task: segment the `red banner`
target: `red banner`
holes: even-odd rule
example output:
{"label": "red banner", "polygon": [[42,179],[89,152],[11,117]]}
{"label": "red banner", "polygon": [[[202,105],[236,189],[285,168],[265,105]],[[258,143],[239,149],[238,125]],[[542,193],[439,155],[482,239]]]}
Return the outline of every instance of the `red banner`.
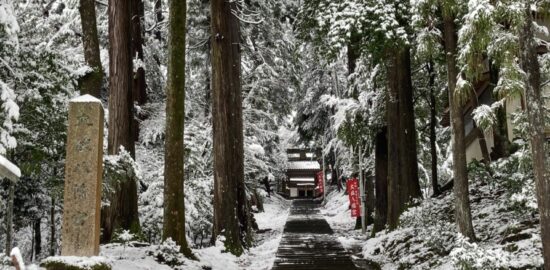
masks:
{"label": "red banner", "polygon": [[359,188],[359,184],[358,179],[354,178],[346,181],[351,211],[352,218],[353,217],[357,217],[361,216]]}
{"label": "red banner", "polygon": [[321,171],[317,173],[317,182],[318,192],[319,194],[323,194],[324,192],[324,181],[323,172]]}

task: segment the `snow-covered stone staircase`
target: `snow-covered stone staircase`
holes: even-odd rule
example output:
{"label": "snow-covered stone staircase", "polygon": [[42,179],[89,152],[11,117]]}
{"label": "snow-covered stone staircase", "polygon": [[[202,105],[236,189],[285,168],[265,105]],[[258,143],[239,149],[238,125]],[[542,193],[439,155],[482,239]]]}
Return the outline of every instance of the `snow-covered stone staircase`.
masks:
{"label": "snow-covered stone staircase", "polygon": [[332,230],[327,222],[320,214],[318,208],[318,202],[311,200],[295,200],[293,203],[277,253],[277,257],[272,270],[354,270],[356,269],[349,255],[338,241],[334,238]]}

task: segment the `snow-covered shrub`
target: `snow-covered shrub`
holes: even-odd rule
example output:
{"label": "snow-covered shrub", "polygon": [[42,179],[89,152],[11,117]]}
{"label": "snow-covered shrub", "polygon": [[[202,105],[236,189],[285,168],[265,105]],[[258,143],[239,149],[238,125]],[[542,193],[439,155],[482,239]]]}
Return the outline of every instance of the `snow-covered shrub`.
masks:
{"label": "snow-covered shrub", "polygon": [[505,269],[509,267],[509,262],[511,259],[508,253],[503,251],[498,247],[493,249],[483,247],[475,243],[470,243],[461,235],[457,236],[458,247],[453,250],[450,255],[452,261],[456,268],[462,270],[492,270]]}
{"label": "snow-covered shrub", "polygon": [[535,191],[535,186],[532,168],[532,160],[529,145],[527,142],[518,139],[514,143],[519,146],[519,149],[509,157],[505,159],[501,159],[491,164],[492,168],[495,173],[495,177],[501,179],[505,185],[507,193],[510,199],[509,202],[513,208],[521,212],[527,210],[537,210],[537,205]]}
{"label": "snow-covered shrub", "polygon": [[416,237],[426,240],[425,244],[431,252],[440,255],[448,254],[453,248],[453,242],[455,235],[454,231],[455,227],[450,215],[448,215],[451,210],[448,206],[435,199],[425,199],[424,203],[423,203],[418,206],[410,208],[400,217],[400,226],[405,228],[410,227],[414,228]]}
{"label": "snow-covered shrub", "polygon": [[114,233],[112,242],[117,242],[122,243],[125,247],[130,241],[137,240],[137,236],[129,231],[130,230],[121,230]]}
{"label": "snow-covered shrub", "polygon": [[89,257],[65,256],[56,256],[52,257],[49,257],[42,261],[40,266],[47,269],[66,270],[112,270],[111,261],[104,257],[99,256]]}
{"label": "snow-covered shrub", "polygon": [[102,203],[109,205],[111,196],[114,194],[117,187],[121,183],[127,181],[139,181],[139,169],[137,164],[129,153],[121,146],[118,155],[108,155],[104,156],[103,184]]}
{"label": "snow-covered shrub", "polygon": [[151,256],[160,263],[165,264],[171,266],[183,265],[185,260],[184,255],[179,251],[181,247],[177,245],[175,241],[169,238],[157,246],[154,246],[152,250],[148,252],[147,255]]}

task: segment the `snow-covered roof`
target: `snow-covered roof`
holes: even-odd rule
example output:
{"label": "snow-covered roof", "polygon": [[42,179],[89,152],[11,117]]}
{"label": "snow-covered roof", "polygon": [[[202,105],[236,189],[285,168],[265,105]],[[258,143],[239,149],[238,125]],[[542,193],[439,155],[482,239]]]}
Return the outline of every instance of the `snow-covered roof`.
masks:
{"label": "snow-covered roof", "polygon": [[312,182],[312,183],[316,180],[312,177],[292,177],[288,180],[291,182]]}
{"label": "snow-covered roof", "polygon": [[291,161],[287,163],[289,164],[288,165],[287,169],[290,170],[320,170],[320,164],[316,161]]}
{"label": "snow-covered roof", "polygon": [[4,156],[0,155],[0,177],[5,177],[9,179],[14,182],[17,182],[21,176],[21,172],[19,168],[4,157]]}

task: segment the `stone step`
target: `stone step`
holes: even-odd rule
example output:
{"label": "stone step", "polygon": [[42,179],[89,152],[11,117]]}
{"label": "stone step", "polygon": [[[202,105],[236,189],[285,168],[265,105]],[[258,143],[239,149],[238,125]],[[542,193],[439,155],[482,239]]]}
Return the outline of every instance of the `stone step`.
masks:
{"label": "stone step", "polygon": [[350,257],[349,254],[333,236],[333,231],[327,222],[320,214],[318,201],[308,200],[295,200],[291,209],[277,253],[277,257],[272,270],[357,270]]}

